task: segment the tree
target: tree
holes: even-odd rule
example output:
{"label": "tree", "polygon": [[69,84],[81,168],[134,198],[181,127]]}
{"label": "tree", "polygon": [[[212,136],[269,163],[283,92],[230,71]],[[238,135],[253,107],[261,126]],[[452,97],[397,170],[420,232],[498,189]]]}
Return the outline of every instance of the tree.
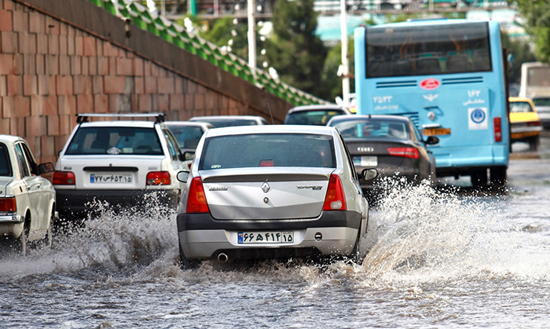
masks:
{"label": "tree", "polygon": [[526,19],[525,27],[527,32],[533,37],[535,44],[536,57],[540,62],[550,63],[550,2],[547,0],[517,0],[518,7],[522,16]]}
{"label": "tree", "polygon": [[521,78],[521,73],[520,69],[522,64],[525,62],[531,62],[536,61],[535,56],[531,50],[529,45],[527,42],[515,39],[510,38],[506,33],[502,33],[502,47],[507,49],[508,53],[513,55],[514,59],[513,63],[509,63],[509,67],[508,74],[509,82],[514,83],[519,83]]}
{"label": "tree", "polygon": [[275,5],[272,18],[273,30],[272,36],[265,43],[267,62],[278,71],[279,78],[284,82],[296,88],[322,98],[322,84],[321,77],[327,51],[319,37],[315,35],[318,14],[313,9],[314,0],[278,0]]}

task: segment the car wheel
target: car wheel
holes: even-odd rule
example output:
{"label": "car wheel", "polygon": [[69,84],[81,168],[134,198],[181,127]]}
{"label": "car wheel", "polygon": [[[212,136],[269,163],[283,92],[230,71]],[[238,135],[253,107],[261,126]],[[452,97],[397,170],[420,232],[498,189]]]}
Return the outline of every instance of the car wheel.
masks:
{"label": "car wheel", "polygon": [[488,178],[486,169],[481,169],[483,170],[478,170],[471,173],[470,178],[471,176],[471,183],[473,187],[481,187],[486,186],[488,182]]}
{"label": "car wheel", "polygon": [[30,218],[31,217],[27,216],[24,223],[24,227],[20,236],[16,239],[14,247],[17,253],[18,252],[21,256],[25,256],[27,255],[28,247],[28,237],[30,230]]}
{"label": "car wheel", "polygon": [[181,246],[178,241],[179,248],[180,262],[180,268],[185,270],[188,269],[193,269],[198,268],[201,263],[201,261],[197,260],[191,260],[186,257]]}
{"label": "car wheel", "polygon": [[51,222],[47,230],[46,236],[45,239],[45,247],[49,249],[51,249],[53,245],[53,236],[52,223],[54,222]]}
{"label": "car wheel", "polygon": [[367,253],[362,250],[361,249],[362,244],[365,237],[367,233],[368,225],[368,217],[366,221],[367,227],[367,228],[362,236],[361,233],[362,231],[360,226],[358,233],[357,239],[352,252],[352,261],[358,265],[362,265],[362,263]]}
{"label": "car wheel", "polygon": [[540,144],[540,136],[536,136],[529,139],[529,149],[533,151],[538,151]]}

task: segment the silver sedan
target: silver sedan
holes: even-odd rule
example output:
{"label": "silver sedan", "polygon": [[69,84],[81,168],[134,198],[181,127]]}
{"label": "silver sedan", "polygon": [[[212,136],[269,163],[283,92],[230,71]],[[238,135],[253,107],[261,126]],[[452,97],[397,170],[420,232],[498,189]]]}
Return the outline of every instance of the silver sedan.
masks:
{"label": "silver sedan", "polygon": [[359,262],[367,252],[360,247],[367,230],[369,208],[358,182],[359,176],[370,180],[378,175],[374,168],[358,175],[340,134],[333,127],[288,125],[270,125],[213,129],[206,132],[199,143],[191,172],[180,172],[177,178],[186,183],[177,217],[178,233],[182,266],[187,266],[201,259],[213,259],[222,262],[238,259],[338,256],[352,257]]}

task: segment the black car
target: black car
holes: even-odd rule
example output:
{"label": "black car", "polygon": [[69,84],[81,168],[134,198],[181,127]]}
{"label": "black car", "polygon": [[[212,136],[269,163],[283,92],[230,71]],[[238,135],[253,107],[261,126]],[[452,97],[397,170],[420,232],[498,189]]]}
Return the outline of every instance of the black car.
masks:
{"label": "black car", "polygon": [[332,117],[342,115],[351,115],[351,112],[345,108],[337,105],[307,105],[303,106],[298,106],[290,109],[285,117],[284,124],[313,125],[326,125],[330,121]]}
{"label": "black car", "polygon": [[[409,182],[418,183],[424,180],[429,180],[431,184],[435,185],[435,159],[431,152],[424,147],[428,144],[438,144],[439,138],[431,136],[424,140],[414,123],[408,118],[403,116],[383,115],[353,115],[349,116],[339,116],[332,119],[327,125],[334,127],[340,132],[351,155],[357,172],[370,168],[377,168],[380,177],[389,176],[406,177]],[[365,189],[372,189],[377,181],[360,181],[361,187]]]}

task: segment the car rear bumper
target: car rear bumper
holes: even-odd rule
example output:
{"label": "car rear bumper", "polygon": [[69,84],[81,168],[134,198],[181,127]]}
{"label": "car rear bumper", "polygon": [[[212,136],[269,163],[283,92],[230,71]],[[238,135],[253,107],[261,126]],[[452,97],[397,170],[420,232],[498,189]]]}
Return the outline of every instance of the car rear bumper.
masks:
{"label": "car rear bumper", "polygon": [[0,235],[9,235],[17,237],[21,234],[23,228],[24,216],[20,215],[14,215],[4,215],[0,216]]}
{"label": "car rear bumper", "polygon": [[63,219],[71,219],[83,217],[94,210],[94,205],[100,202],[109,204],[110,209],[117,210],[128,207],[152,207],[159,204],[175,209],[179,203],[180,195],[180,190],[98,190],[70,190],[56,189],[57,208],[59,212],[59,217]]}
{"label": "car rear bumper", "polygon": [[[350,255],[356,241],[361,221],[361,214],[347,211],[343,212],[335,211],[333,212],[324,212],[319,218],[303,220],[216,220],[209,214],[179,214],[177,217],[178,233],[180,245],[186,257],[190,259],[200,259],[215,258],[221,253],[226,253],[230,258],[271,258],[279,255],[302,256],[313,253],[329,256],[334,255]],[[289,243],[238,244],[238,232],[260,232],[281,232],[290,231],[294,232],[294,241]]]}

